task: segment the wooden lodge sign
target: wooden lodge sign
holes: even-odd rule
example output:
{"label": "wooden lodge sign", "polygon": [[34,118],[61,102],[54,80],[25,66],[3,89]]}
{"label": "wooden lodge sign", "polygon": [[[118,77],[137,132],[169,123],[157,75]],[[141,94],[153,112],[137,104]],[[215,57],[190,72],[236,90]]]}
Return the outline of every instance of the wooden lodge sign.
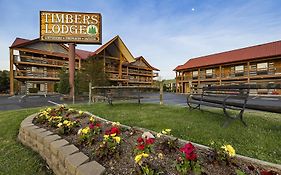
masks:
{"label": "wooden lodge sign", "polygon": [[102,40],[101,29],[102,29],[101,22],[101,13],[91,13],[69,12],[62,12],[44,11],[40,11],[40,40],[44,41],[55,42],[72,43],[76,43],[101,44]]}

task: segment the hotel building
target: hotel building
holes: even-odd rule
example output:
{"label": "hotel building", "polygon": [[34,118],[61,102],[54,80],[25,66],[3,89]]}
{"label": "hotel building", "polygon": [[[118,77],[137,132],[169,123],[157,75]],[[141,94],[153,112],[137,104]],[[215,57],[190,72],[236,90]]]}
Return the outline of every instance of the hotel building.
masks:
{"label": "hotel building", "polygon": [[[176,73],[176,88],[178,93],[190,93],[193,87],[202,88],[200,87],[215,85],[243,84],[247,83],[249,84],[280,83],[281,81],[281,41],[274,42],[238,49],[190,59],[185,64],[177,66],[174,70]],[[256,90],[250,93],[278,94],[281,94],[281,90]]]}
{"label": "hotel building", "polygon": [[[19,94],[40,93],[47,94],[56,92],[56,88],[59,81],[59,73],[62,68],[68,68],[68,47],[64,44],[43,42],[38,39],[30,40],[20,38],[16,38],[12,45],[10,47],[10,95]],[[141,56],[136,58],[132,55],[119,36],[117,36],[93,52],[84,50],[76,49],[75,64],[75,69],[78,70],[83,69],[82,66],[83,61],[90,57],[94,57],[97,59],[102,59],[104,63],[104,70],[107,74],[112,85],[121,85],[125,86],[138,85],[145,85],[149,86],[153,85],[154,81],[153,79],[159,75],[154,71],[160,71],[148,63],[145,58]]]}

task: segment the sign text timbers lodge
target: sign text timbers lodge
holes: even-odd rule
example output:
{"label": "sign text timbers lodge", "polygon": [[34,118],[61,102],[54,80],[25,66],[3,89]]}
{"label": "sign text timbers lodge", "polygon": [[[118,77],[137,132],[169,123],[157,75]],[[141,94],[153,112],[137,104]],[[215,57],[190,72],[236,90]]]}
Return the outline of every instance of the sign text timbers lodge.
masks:
{"label": "sign text timbers lodge", "polygon": [[101,21],[101,13],[91,13],[69,12],[62,12],[44,11],[40,11],[40,39],[43,41],[57,42],[70,43],[80,43],[97,44],[101,44],[101,28],[102,30]]}

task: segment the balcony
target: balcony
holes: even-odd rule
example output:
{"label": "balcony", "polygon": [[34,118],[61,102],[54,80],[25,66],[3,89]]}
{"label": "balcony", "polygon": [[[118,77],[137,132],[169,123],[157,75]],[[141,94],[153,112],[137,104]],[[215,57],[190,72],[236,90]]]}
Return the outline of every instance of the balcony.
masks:
{"label": "balcony", "polygon": [[[49,58],[36,57],[24,55],[23,55],[19,57],[18,56],[14,56],[14,63],[17,64],[34,65],[38,66],[51,67],[68,67],[68,61],[66,60],[48,59]],[[75,64],[76,69],[78,69],[79,65],[79,64],[77,61]]]}
{"label": "balcony", "polygon": [[53,72],[46,72],[40,71],[40,72],[38,71],[34,72],[25,70],[16,70],[18,71],[14,71],[14,74],[15,78],[22,79],[33,79],[40,80],[40,79],[44,80],[48,79],[49,80],[59,80],[59,73]]}

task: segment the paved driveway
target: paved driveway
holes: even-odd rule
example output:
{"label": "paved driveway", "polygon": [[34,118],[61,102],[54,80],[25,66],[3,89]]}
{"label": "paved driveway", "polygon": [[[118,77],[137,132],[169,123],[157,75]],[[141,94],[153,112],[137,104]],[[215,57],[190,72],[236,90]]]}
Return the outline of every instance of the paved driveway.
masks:
{"label": "paved driveway", "polygon": [[[58,104],[65,103],[73,103],[70,101],[62,101],[60,100],[61,96],[59,95],[47,96],[47,97],[37,95],[39,96],[14,96],[10,97],[0,96],[0,110],[9,110],[27,108],[33,107],[50,106],[55,105],[57,102]],[[272,105],[278,107],[281,109],[281,97],[251,97],[250,96],[249,103],[261,106]],[[182,94],[168,93],[164,93],[163,98],[164,105],[165,104],[177,105],[186,106],[186,95]],[[159,105],[159,93],[149,93],[142,95],[146,98],[141,99],[142,104],[143,103],[158,103]],[[85,101],[81,101],[78,103],[87,103],[88,100],[83,100]]]}
{"label": "paved driveway", "polygon": [[11,110],[18,109],[35,107],[48,106],[55,105],[49,101],[60,102],[60,96],[47,96],[47,97],[37,95],[39,96],[14,96],[10,97],[4,96],[0,96],[0,110]]}

